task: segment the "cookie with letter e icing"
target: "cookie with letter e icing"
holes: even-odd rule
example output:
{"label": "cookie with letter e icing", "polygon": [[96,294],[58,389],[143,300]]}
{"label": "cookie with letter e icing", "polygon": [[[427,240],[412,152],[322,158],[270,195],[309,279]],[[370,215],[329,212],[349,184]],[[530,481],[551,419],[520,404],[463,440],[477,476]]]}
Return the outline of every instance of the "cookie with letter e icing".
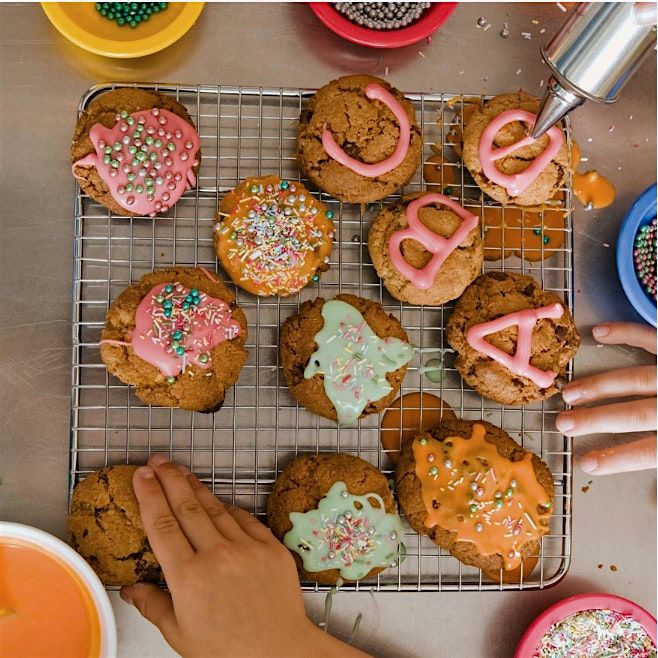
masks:
{"label": "cookie with letter e icing", "polygon": [[71,147],[72,170],[82,190],[89,196],[107,207],[112,213],[125,216],[153,216],[167,211],[177,202],[185,191],[195,186],[200,163],[200,137],[185,107],[175,99],[162,93],[136,88],[119,88],[103,94],[93,101],[78,119]]}
{"label": "cookie with letter e icing", "polygon": [[489,272],[477,278],[458,300],[447,324],[447,338],[450,345],[458,353],[455,366],[465,382],[482,396],[503,404],[522,405],[551,397],[566,383],[567,365],[577,352],[580,338],[571,314],[557,293],[543,290],[531,276],[507,272]]}
{"label": "cookie with letter e icing", "polygon": [[309,98],[300,116],[297,137],[297,155],[300,172],[323,191],[344,202],[367,203],[383,199],[408,183],[420,165],[423,149],[421,130],[417,124],[413,104],[399,91],[380,78],[363,74],[355,74],[341,77],[328,83]]}
{"label": "cookie with letter e icing", "polygon": [[123,382],[134,386],[137,397],[145,403],[204,412],[215,412],[222,406],[226,392],[237,380],[246,358],[247,320],[232,294],[215,274],[201,268],[173,267],[144,275],[139,282],[124,290],[110,306],[100,342],[101,357],[110,372]]}
{"label": "cookie with letter e icing", "polygon": [[369,463],[357,457],[342,453],[322,453],[300,456],[290,462],[277,479],[268,500],[267,511],[268,524],[274,534],[292,553],[302,579],[326,585],[334,585],[342,581],[355,581],[371,577],[389,567],[395,567],[404,554],[404,529],[397,512],[397,506],[385,475]]}
{"label": "cookie with letter e icing", "polygon": [[360,417],[382,411],[392,402],[403,381],[408,364],[414,353],[414,349],[399,321],[385,312],[382,306],[374,301],[348,294],[340,294],[328,302],[321,298],[303,303],[298,313],[285,321],[280,333],[280,352],[283,371],[292,396],[309,411],[346,425],[354,425]]}

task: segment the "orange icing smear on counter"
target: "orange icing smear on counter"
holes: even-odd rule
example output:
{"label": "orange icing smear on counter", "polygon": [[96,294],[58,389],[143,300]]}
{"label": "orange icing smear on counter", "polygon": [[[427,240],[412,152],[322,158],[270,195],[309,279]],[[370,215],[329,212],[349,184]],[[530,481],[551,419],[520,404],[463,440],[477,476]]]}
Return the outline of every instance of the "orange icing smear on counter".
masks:
{"label": "orange icing smear on counter", "polygon": [[613,183],[596,171],[588,171],[581,174],[576,171],[580,162],[580,149],[577,143],[573,141],[571,150],[573,174],[573,193],[580,203],[586,206],[590,204],[592,207],[597,209],[606,207],[612,204],[616,196],[616,190]]}
{"label": "orange icing smear on counter", "polygon": [[521,460],[513,461],[500,455],[495,445],[486,441],[485,426],[475,423],[470,438],[449,437],[442,441],[423,435],[414,440],[412,447],[416,466],[415,473],[421,483],[422,497],[427,513],[425,524],[429,529],[438,526],[455,534],[455,540],[473,543],[481,555],[501,554],[505,571],[516,569],[521,565],[521,545],[537,539],[548,532],[548,521],[552,504],[551,498],[537,480],[532,463],[532,453],[526,453]]}
{"label": "orange icing smear on counter", "polygon": [[100,651],[100,626],[96,610],[90,593],[76,574],[60,560],[32,545],[15,542],[0,543],[0,655],[15,658],[98,658]]}

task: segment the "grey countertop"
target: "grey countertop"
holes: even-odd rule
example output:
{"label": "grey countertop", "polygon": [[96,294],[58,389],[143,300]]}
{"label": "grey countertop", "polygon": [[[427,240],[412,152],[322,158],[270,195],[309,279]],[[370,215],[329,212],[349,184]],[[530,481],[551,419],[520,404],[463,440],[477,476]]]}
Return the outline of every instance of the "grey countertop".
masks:
{"label": "grey countertop", "polygon": [[[0,297],[0,518],[41,527],[62,537],[65,531],[69,438],[73,184],[69,163],[69,148],[77,105],[82,92],[93,84],[108,81],[147,81],[314,87],[349,71],[381,74],[402,90],[500,93],[521,87],[538,94],[547,74],[539,55],[540,42],[555,31],[565,17],[556,4],[461,4],[432,40],[394,51],[377,51],[349,44],[326,30],[304,4],[207,4],[197,25],[179,42],[159,54],[136,60],[112,60],[89,54],[65,40],[49,23],[37,4],[9,3],[0,5],[0,184],[1,188]],[[576,466],[574,479],[573,560],[568,576],[556,587],[537,592],[404,594],[339,594],[334,601],[334,629],[347,634],[358,611],[364,614],[357,645],[379,656],[449,656],[481,658],[509,658],[526,625],[544,608],[567,595],[589,591],[606,591],[623,595],[656,612],[656,528],[655,471],[596,479],[586,492],[580,490],[590,480]],[[576,373],[650,362],[647,356],[627,347],[596,348],[588,333],[592,324],[606,320],[638,320],[618,284],[614,261],[615,236],[622,217],[636,195],[656,179],[656,59],[652,57],[626,87],[618,104],[606,107],[587,104],[573,115],[575,134],[590,165],[615,181],[619,193],[613,206],[597,212],[575,211],[576,321],[585,339],[576,360]],[[171,656],[158,633],[112,593],[118,621],[121,656]],[[323,595],[307,595],[308,612],[318,620],[323,606]],[[589,446],[616,438],[592,437],[575,441],[576,456]],[[492,25],[486,32],[475,24],[484,15]],[[512,34],[504,41],[498,33],[506,21]]]}

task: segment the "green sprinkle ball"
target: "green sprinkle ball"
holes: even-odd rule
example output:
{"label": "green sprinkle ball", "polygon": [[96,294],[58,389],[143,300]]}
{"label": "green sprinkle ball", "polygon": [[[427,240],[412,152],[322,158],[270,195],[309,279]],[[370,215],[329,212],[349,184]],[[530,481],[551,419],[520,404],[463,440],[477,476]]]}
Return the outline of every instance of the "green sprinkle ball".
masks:
{"label": "green sprinkle ball", "polygon": [[137,28],[140,23],[148,21],[152,14],[158,13],[167,9],[169,3],[165,2],[144,2],[140,3],[118,2],[105,2],[103,3],[96,3],[95,7],[99,14],[109,20],[116,22],[119,27],[123,27],[128,26],[132,28]]}

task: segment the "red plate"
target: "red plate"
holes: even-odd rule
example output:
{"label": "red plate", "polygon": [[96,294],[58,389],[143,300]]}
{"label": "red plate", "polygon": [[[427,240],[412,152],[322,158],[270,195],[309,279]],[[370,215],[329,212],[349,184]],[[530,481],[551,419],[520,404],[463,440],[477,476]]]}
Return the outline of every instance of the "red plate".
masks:
{"label": "red plate", "polygon": [[587,610],[604,609],[615,611],[633,618],[641,625],[655,644],[657,643],[656,632],[656,620],[652,615],[635,603],[627,599],[609,594],[602,593],[598,594],[583,594],[569,597],[560,601],[548,608],[535,619],[525,632],[517,648],[514,658],[531,658],[541,639],[551,626],[574,614]]}
{"label": "red plate", "polygon": [[419,20],[404,28],[396,30],[374,30],[362,27],[350,21],[333,8],[333,4],[324,2],[312,2],[308,4],[316,15],[327,27],[340,36],[354,43],[376,48],[394,48],[406,46],[420,41],[429,36],[443,24],[454,10],[457,4],[456,2],[442,2],[432,3],[431,7],[425,10]]}

